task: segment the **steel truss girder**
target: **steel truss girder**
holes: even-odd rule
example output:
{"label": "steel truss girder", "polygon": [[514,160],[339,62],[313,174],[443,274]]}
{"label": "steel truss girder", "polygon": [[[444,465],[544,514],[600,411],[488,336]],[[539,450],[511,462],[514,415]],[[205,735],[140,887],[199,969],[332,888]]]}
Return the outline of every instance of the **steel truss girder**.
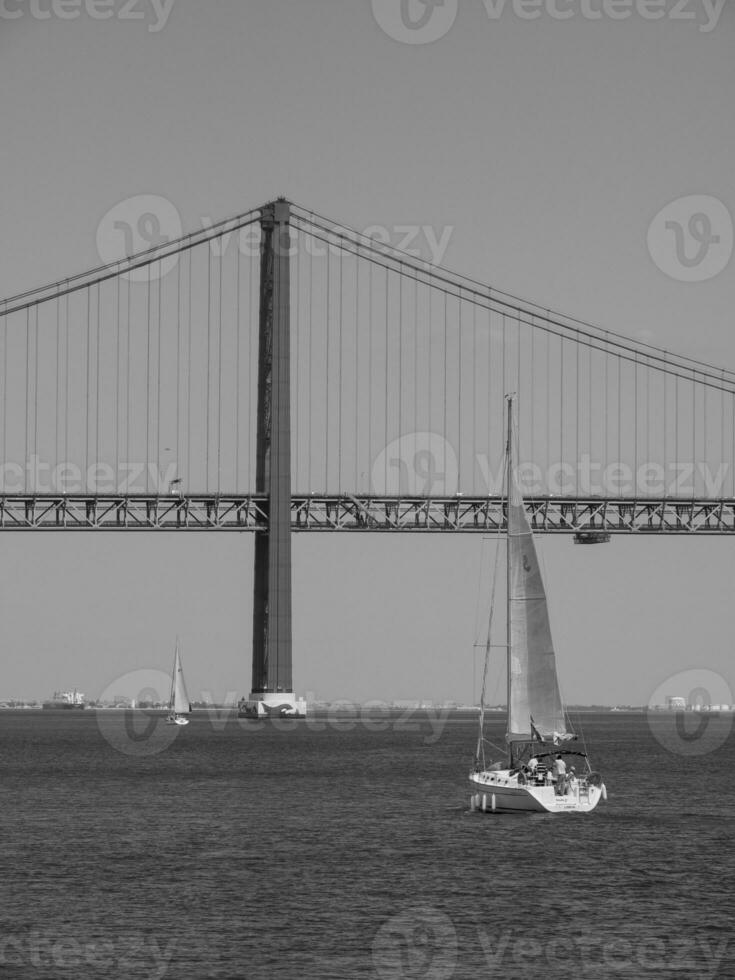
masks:
{"label": "steel truss girder", "polygon": [[[0,530],[219,530],[256,531],[268,528],[268,498],[262,494],[191,494],[179,496],[146,494],[17,494],[0,494]],[[400,497],[310,494],[291,497],[291,525],[293,531],[472,532],[492,533],[505,527],[504,503],[499,497]],[[634,534],[735,534],[735,499],[537,497],[525,502],[533,530],[543,533],[577,534],[587,531]]]}

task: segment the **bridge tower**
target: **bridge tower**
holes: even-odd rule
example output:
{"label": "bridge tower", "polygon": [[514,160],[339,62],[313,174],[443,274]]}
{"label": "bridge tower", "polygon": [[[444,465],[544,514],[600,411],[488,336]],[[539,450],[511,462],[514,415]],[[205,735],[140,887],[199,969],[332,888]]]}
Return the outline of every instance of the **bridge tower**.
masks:
{"label": "bridge tower", "polygon": [[305,702],[294,697],[292,677],[291,458],[290,417],[290,205],[284,198],[263,207],[261,218],[261,248],[256,473],[256,493],[267,494],[267,529],[255,534],[252,677],[250,698],[240,703],[240,714],[250,716],[305,714]]}

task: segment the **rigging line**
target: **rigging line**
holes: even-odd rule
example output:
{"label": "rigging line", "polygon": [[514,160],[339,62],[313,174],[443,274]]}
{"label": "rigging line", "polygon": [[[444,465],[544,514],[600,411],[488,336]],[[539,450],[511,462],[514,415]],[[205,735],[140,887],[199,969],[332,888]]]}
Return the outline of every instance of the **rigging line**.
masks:
{"label": "rigging line", "polygon": [[[214,239],[246,227],[260,220],[260,208],[257,213],[251,212],[235,219],[229,219],[221,224],[234,222],[233,226],[215,234],[210,233],[221,225],[214,225],[189,234],[179,239],[149,249],[109,264],[98,267],[9,297],[4,302],[10,307],[0,312],[1,316],[52,300],[58,296],[76,292],[121,275],[127,276],[132,272],[161,261],[175,254],[190,250]],[[61,284],[65,284],[65,289],[61,289]]]}
{"label": "rigging line", "polygon": [[403,346],[403,295],[404,279],[399,266],[398,281],[398,412],[397,416],[398,424],[397,430],[398,438],[401,439],[403,435],[403,388],[402,384],[403,378],[403,368],[402,364]]}
{"label": "rigging line", "polygon": [[[488,615],[487,638],[483,670],[480,703],[479,734],[476,752],[476,760],[484,762],[484,711],[486,700],[488,670],[492,639],[492,627],[494,615],[500,553],[502,549],[500,545],[501,529],[499,525],[497,534],[493,570],[491,584],[491,601]],[[507,455],[504,453],[501,474],[502,487],[505,487],[507,468]],[[510,703],[507,708],[510,715]]]}
{"label": "rigging line", "polygon": [[[628,352],[627,360],[632,361],[645,350],[653,352],[650,356],[658,362],[663,361],[663,350],[651,346],[600,327],[591,327],[587,330],[572,324],[580,322],[571,317],[567,318],[570,322],[566,323],[554,318],[547,309],[535,314],[527,309],[503,302],[497,298],[498,291],[485,285],[484,292],[464,285],[460,286],[445,279],[448,288],[435,287],[457,298],[460,288],[466,292],[472,292],[474,298],[466,300],[484,308],[490,308],[499,313],[512,313],[520,318],[524,324],[531,325],[530,317],[536,316],[544,320],[548,325],[536,324],[537,329],[551,332],[572,340],[582,336],[577,342],[601,351],[603,337],[589,332],[595,330],[607,337],[616,337],[621,339],[612,341],[616,349]],[[679,371],[686,372],[692,370],[687,365],[696,364],[700,375],[711,380],[698,383],[720,388],[722,368],[699,361],[686,355],[674,355],[681,364],[675,365]],[[397,259],[390,265],[366,254],[363,259],[396,272]],[[330,240],[301,227],[305,233],[329,245]],[[423,277],[419,281],[425,284],[428,271],[409,266],[418,275]],[[724,369],[731,379],[727,390],[732,390],[732,385],[735,381],[735,370]],[[412,278],[405,268],[408,263],[404,263],[403,275]],[[656,369],[663,370],[659,362]],[[669,358],[670,371],[672,363]]]}
{"label": "rigging line", "polygon": [[[363,239],[363,247],[394,263],[401,261],[420,274],[428,275],[431,270],[434,276],[456,286],[452,279],[462,281],[465,291],[482,294],[486,292],[495,294],[495,302],[515,310],[519,308],[526,313],[536,310],[538,315],[544,313],[551,321],[571,331],[579,331],[589,335],[590,331],[611,336],[626,342],[636,344],[639,349],[651,351],[659,355],[663,353],[663,349],[631,338],[575,317],[545,308],[538,303],[520,298],[498,288],[471,278],[442,266],[433,265],[395,247],[379,242],[341,224],[326,228],[311,220],[312,227],[303,229],[306,233],[319,238],[313,229],[318,229],[329,235],[344,239],[348,244],[355,245],[354,236]],[[718,367],[681,354],[681,360],[718,372]],[[735,371],[727,369],[728,375],[735,375]],[[365,256],[369,261],[373,261],[369,256]],[[297,222],[300,216],[295,214]],[[437,277],[437,272],[444,275]]]}

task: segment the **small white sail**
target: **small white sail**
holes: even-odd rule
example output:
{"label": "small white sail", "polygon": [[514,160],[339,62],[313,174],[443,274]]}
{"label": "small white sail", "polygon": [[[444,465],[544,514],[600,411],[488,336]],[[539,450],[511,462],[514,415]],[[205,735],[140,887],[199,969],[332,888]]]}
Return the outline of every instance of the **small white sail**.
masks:
{"label": "small white sail", "polygon": [[546,596],[534,543],[515,471],[512,466],[509,478],[508,542],[510,550],[510,593],[509,597],[510,637],[510,702],[508,732],[509,741],[529,741],[539,737],[544,740],[557,741],[567,736],[566,723],[558,685],[555,654],[551,635]]}
{"label": "small white sail", "polygon": [[188,694],[186,688],[178,645],[176,649],[172,684],[171,711],[176,714],[189,713],[190,709],[190,703]]}

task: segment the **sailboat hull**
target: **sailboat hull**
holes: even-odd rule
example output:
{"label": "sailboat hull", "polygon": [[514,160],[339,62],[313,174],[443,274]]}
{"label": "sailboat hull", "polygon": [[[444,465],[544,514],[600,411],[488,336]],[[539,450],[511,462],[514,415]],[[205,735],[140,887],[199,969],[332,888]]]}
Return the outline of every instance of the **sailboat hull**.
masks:
{"label": "sailboat hull", "polygon": [[488,812],[546,812],[550,813],[591,812],[605,794],[604,785],[595,785],[580,779],[574,792],[570,790],[564,795],[557,795],[555,785],[541,785],[519,784],[517,774],[512,774],[508,771],[490,771],[470,774],[471,800],[472,808]]}
{"label": "sailboat hull", "polygon": [[178,716],[176,717],[169,716],[166,720],[166,723],[172,725],[185,726],[189,724],[189,720],[183,717]]}

